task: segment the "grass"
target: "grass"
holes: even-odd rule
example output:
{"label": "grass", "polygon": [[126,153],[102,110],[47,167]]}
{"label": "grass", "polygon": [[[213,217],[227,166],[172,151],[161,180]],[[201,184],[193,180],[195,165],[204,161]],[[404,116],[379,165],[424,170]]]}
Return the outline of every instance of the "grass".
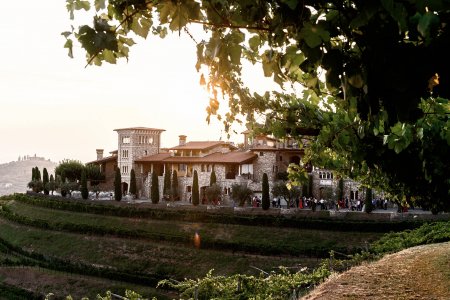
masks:
{"label": "grass", "polygon": [[353,252],[364,247],[366,243],[371,242],[380,237],[380,233],[341,232],[306,229],[269,227],[206,223],[195,223],[176,221],[166,221],[132,218],[106,216],[83,213],[78,213],[42,208],[18,202],[11,202],[8,206],[14,213],[33,219],[40,219],[54,225],[67,223],[93,226],[111,229],[125,229],[146,238],[154,239],[166,239],[170,236],[172,241],[177,241],[187,243],[191,242],[195,233],[199,234],[203,241],[207,243],[206,247],[214,247],[216,244],[218,248],[228,247],[237,250],[248,250],[252,252],[256,252],[292,255],[292,256],[316,252],[321,249],[333,249],[343,252]]}
{"label": "grass", "polygon": [[46,295],[51,292],[59,299],[64,299],[65,296],[70,295],[75,299],[80,299],[83,297],[88,297],[94,300],[99,291],[109,290],[115,293],[123,295],[126,289],[131,289],[138,292],[142,295],[149,298],[156,297],[161,300],[166,299],[170,299],[166,296],[176,296],[176,294],[156,289],[150,287],[92,277],[75,274],[71,274],[40,268],[29,267],[23,268],[0,267],[0,286],[5,280],[10,287],[12,285],[20,289],[31,290],[41,295]]}

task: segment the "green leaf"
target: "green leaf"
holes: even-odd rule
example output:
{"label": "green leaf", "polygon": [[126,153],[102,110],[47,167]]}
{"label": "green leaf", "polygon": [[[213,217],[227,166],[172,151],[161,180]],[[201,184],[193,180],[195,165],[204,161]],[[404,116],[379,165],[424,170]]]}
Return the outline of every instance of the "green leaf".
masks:
{"label": "green leaf", "polygon": [[101,9],[105,9],[106,5],[105,7],[105,0],[95,0],[94,4],[95,6],[96,11],[99,11]]}
{"label": "green leaf", "polygon": [[394,0],[381,0],[381,3],[384,8],[388,11],[392,18],[397,21],[399,28],[404,33],[407,29],[407,18],[408,14],[405,7],[402,3],[395,2]]}
{"label": "green leaf", "polygon": [[131,30],[134,32],[138,35],[144,38],[147,38],[150,28],[152,24],[152,21],[141,15],[134,17],[131,26]]}
{"label": "green leaf", "polygon": [[289,8],[293,10],[297,7],[298,3],[298,0],[281,0],[281,2],[286,4]]}
{"label": "green leaf", "polygon": [[232,45],[234,46],[230,46],[229,51],[230,60],[233,64],[237,65],[240,64],[240,63],[242,48],[240,45]]}
{"label": "green leaf", "polygon": [[251,50],[256,52],[258,49],[261,43],[261,40],[259,35],[255,35],[249,39],[249,45]]}
{"label": "green leaf", "polygon": [[111,51],[106,49],[106,50],[103,51],[103,56],[104,60],[112,64],[116,64],[116,58],[114,54],[115,53]]}
{"label": "green leaf", "polygon": [[321,41],[325,42],[329,41],[330,37],[328,31],[322,28],[322,26],[318,25],[313,25],[310,23],[305,23],[303,28],[301,29],[300,33],[300,37],[304,39],[306,43],[310,48],[314,48],[318,46],[323,42]]}
{"label": "green leaf", "polygon": [[427,12],[427,13],[420,17],[419,24],[418,22],[417,28],[422,37],[428,37],[428,36],[430,32],[430,27],[431,27],[439,22],[439,17],[431,12]]}
{"label": "green leaf", "polygon": [[64,48],[67,48],[68,50],[68,56],[71,58],[73,58],[73,43],[71,39],[67,39],[65,45],[64,43]]}
{"label": "green leaf", "polygon": [[88,11],[90,8],[90,2],[85,0],[76,0],[74,4],[75,4],[75,9],[78,10],[85,9],[83,10]]}

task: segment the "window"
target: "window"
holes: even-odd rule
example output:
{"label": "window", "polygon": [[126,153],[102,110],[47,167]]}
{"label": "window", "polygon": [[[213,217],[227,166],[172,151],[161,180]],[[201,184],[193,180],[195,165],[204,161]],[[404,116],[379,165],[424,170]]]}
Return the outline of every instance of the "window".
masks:
{"label": "window", "polygon": [[129,136],[126,136],[122,137],[122,144],[130,144],[130,137]]}
{"label": "window", "polygon": [[122,166],[122,174],[128,174],[128,166]]}
{"label": "window", "polygon": [[264,156],[264,152],[260,152],[259,155],[260,156]]}
{"label": "window", "polygon": [[201,172],[205,172],[205,165],[203,164],[201,164]]}
{"label": "window", "polygon": [[129,150],[122,150],[122,158],[128,158]]}
{"label": "window", "polygon": [[178,169],[180,171],[186,171],[187,167],[187,165],[185,164],[179,164]]}
{"label": "window", "polygon": [[186,186],[186,192],[190,193],[192,190],[191,186]]}
{"label": "window", "polygon": [[279,159],[281,162],[282,160],[282,156],[280,154]]}
{"label": "window", "polygon": [[144,155],[147,156],[148,155],[148,151],[146,150],[144,150]]}

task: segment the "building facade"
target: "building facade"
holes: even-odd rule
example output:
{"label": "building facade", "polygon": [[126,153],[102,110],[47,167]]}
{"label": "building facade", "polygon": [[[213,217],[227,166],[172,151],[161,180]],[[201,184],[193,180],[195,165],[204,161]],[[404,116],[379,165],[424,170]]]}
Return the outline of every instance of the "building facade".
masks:
{"label": "building facade", "polygon": [[[240,148],[236,147],[233,143],[221,141],[187,141],[187,135],[180,135],[178,145],[166,149],[161,148],[161,134],[166,130],[162,129],[140,127],[115,129],[118,135],[118,150],[112,151],[108,157],[103,156],[104,149],[97,149],[97,160],[88,163],[98,165],[106,180],[100,184],[100,190],[113,190],[114,177],[116,168],[120,169],[122,181],[122,191],[126,194],[129,189],[131,169],[135,170],[137,186],[137,196],[146,198],[150,197],[151,176],[154,171],[158,176],[160,194],[162,195],[165,174],[177,171],[179,199],[187,201],[191,196],[194,171],[197,171],[201,196],[210,183],[211,172],[215,171],[217,183],[222,187],[223,200],[227,201],[233,184],[247,185],[256,195],[262,194],[262,178],[264,173],[268,174],[270,189],[277,180],[286,179],[288,166],[292,163],[299,164],[302,158],[304,145],[300,145],[291,139],[281,141],[264,135],[255,136],[249,131],[243,132],[244,142]],[[332,171],[316,168],[310,166],[306,168],[312,179],[310,186],[310,195],[317,199],[328,199],[337,200],[339,180]],[[349,179],[343,179],[343,198],[354,200],[364,198],[365,190],[356,182]]]}

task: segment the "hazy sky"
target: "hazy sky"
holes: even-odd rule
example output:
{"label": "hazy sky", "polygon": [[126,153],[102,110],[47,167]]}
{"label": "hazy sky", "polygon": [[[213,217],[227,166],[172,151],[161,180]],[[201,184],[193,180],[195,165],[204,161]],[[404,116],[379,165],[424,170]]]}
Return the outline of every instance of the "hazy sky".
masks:
{"label": "hazy sky", "polygon": [[[206,115],[205,108],[209,100],[207,94],[199,85],[199,75],[195,69],[195,43],[185,35],[171,34],[163,40],[155,37],[146,40],[136,39],[137,44],[131,48],[129,62],[123,61],[116,65],[105,63],[102,67],[90,66],[85,68],[85,52],[78,47],[74,49],[75,59],[70,59],[63,47],[65,40],[60,33],[70,28],[70,22],[64,1],[5,1],[0,12],[0,132],[1,138],[0,163],[17,160],[19,156],[36,154],[57,162],[65,158],[76,159],[86,162],[96,159],[95,149],[102,148],[107,152],[117,149],[117,133],[112,130],[119,128],[139,126],[166,129],[162,136],[162,146],[176,146],[180,134],[188,135],[188,140],[218,140],[221,135],[222,124],[215,119],[209,127],[205,121]],[[243,142],[240,135],[231,139],[236,142]]]}

